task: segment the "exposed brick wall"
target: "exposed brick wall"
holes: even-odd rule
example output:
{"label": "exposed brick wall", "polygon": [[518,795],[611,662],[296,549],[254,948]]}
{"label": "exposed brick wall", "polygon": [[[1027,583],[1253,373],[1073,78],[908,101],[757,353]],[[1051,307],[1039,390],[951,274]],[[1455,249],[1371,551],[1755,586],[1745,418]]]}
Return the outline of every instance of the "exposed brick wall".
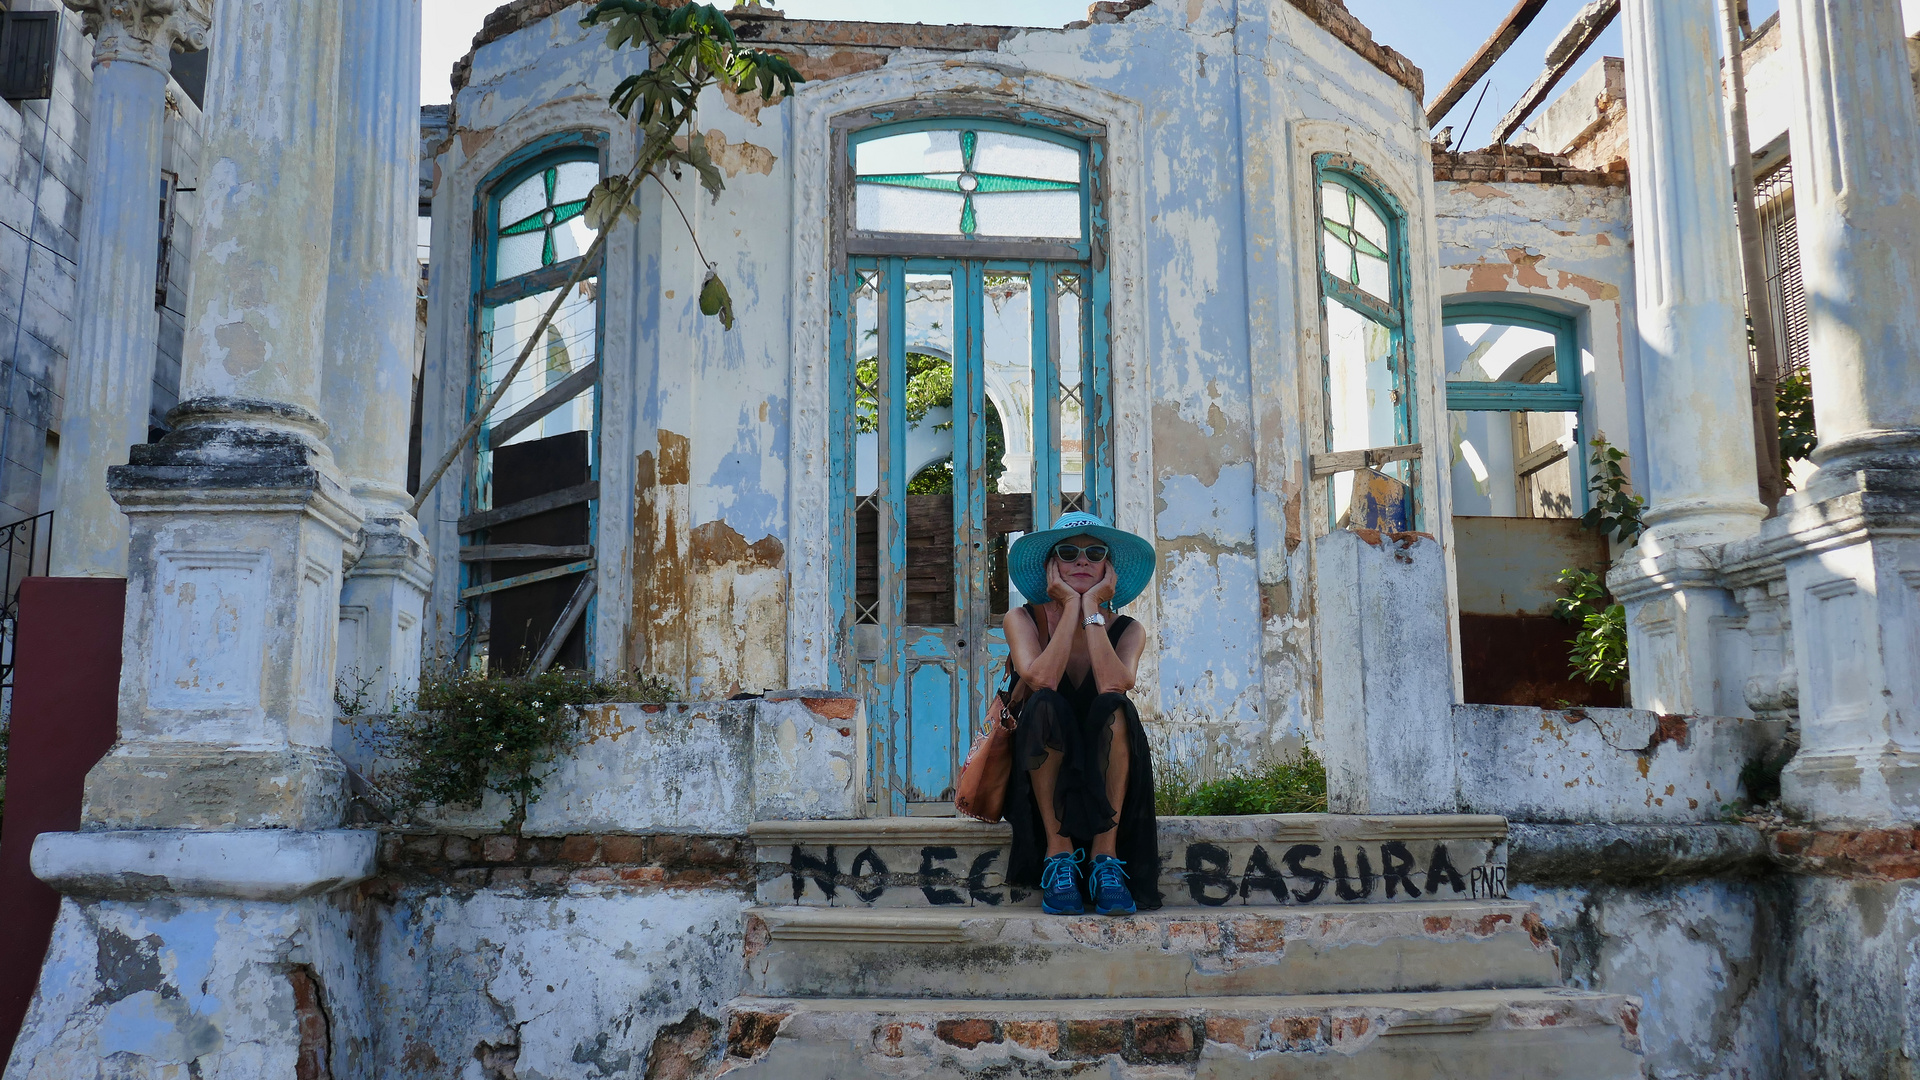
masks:
{"label": "exposed brick wall", "polygon": [[1624,168],[1601,171],[1582,170],[1574,167],[1568,158],[1544,153],[1529,145],[1513,147],[1498,146],[1475,152],[1451,152],[1435,149],[1433,153],[1433,171],[1435,182],[1494,182],[1581,185],[1618,187],[1628,185],[1628,175]]}
{"label": "exposed brick wall", "polygon": [[1798,828],[1787,828],[1774,833],[1771,838],[1775,859],[1791,872],[1830,877],[1863,877],[1893,880],[1920,879],[1920,828],[1893,828],[1847,831],[1826,831]]}
{"label": "exposed brick wall", "polygon": [[660,834],[577,834],[561,837],[517,837],[505,834],[480,835],[388,832],[381,837],[379,888],[399,884],[442,884],[473,888],[516,888],[561,891],[572,885],[635,887],[751,889],[754,879],[752,845],[739,837]]}
{"label": "exposed brick wall", "polygon": [[1374,41],[1370,31],[1347,10],[1342,0],[1288,0],[1293,6],[1309,16],[1319,25],[1408,90],[1419,100],[1424,100],[1424,76],[1420,69],[1406,57],[1393,49]]}

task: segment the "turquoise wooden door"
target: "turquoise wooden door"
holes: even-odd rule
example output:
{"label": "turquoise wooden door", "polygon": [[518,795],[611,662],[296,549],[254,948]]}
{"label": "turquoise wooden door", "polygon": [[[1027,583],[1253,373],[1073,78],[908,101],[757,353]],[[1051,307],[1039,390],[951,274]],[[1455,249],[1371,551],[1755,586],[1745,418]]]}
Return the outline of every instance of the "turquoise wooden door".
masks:
{"label": "turquoise wooden door", "polygon": [[868,700],[871,798],[881,813],[950,814],[954,781],[1007,657],[1001,617],[1024,600],[1007,582],[1004,556],[1011,540],[1064,510],[1104,507],[1107,463],[1104,332],[1105,280],[1096,205],[1099,131],[1063,118],[1054,129],[1005,119],[930,117],[903,122],[890,110],[851,120],[840,145],[836,218],[841,230],[834,298],[837,511],[836,560],[843,635],[838,676]]}
{"label": "turquoise wooden door", "polygon": [[894,813],[948,813],[958,768],[1004,667],[1007,650],[1000,622],[1006,610],[1025,601],[1006,579],[1006,546],[1042,517],[1088,504],[1084,350],[1084,269],[1069,263],[903,258],[864,259],[855,264],[849,298],[858,357],[852,365],[854,627],[857,679],[868,693],[875,801]]}

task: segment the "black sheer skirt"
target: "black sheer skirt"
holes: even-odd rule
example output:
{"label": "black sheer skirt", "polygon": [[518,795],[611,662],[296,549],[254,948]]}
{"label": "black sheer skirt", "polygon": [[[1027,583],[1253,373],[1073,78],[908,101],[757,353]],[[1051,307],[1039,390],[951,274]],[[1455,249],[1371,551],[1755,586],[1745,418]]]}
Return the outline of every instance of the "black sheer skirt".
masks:
{"label": "black sheer skirt", "polygon": [[[1063,832],[1078,849],[1090,850],[1093,837],[1118,824],[1117,856],[1124,861],[1132,896],[1140,910],[1160,908],[1158,839],[1151,751],[1136,709],[1124,692],[1094,695],[1082,709],[1060,691],[1045,689],[1034,692],[1021,706],[1015,739],[1014,762],[1005,814],[1013,832],[1006,879],[1012,885],[1037,890],[1047,847],[1046,827],[1035,797],[1030,770],[1042,765],[1050,749],[1064,755],[1055,788],[1055,811]],[[1116,814],[1105,792],[1114,714],[1122,714],[1130,751],[1130,767],[1124,801]]]}

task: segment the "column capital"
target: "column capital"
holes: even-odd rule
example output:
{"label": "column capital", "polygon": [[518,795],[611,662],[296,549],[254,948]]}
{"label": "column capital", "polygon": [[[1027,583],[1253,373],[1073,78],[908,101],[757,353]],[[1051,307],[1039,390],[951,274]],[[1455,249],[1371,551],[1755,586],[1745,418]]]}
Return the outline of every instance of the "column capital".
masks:
{"label": "column capital", "polygon": [[62,0],[69,9],[81,14],[85,31],[95,39],[94,64],[117,61],[139,62],[163,71],[169,70],[171,53],[177,49],[198,50],[206,47],[211,24],[213,0]]}

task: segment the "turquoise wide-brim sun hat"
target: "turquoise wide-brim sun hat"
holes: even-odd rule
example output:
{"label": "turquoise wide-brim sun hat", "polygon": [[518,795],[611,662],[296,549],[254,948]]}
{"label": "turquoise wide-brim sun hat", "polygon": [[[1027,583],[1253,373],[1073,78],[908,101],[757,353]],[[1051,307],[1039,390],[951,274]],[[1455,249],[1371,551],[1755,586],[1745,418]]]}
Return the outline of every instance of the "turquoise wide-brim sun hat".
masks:
{"label": "turquoise wide-brim sun hat", "polygon": [[1138,597],[1153,576],[1157,558],[1153,545],[1144,538],[1116,528],[1095,515],[1075,512],[1061,515],[1050,529],[1026,534],[1014,542],[1009,552],[1009,579],[1032,604],[1048,602],[1046,563],[1048,556],[1057,544],[1075,536],[1086,535],[1096,537],[1107,544],[1116,575],[1116,590],[1110,606],[1117,610]]}

